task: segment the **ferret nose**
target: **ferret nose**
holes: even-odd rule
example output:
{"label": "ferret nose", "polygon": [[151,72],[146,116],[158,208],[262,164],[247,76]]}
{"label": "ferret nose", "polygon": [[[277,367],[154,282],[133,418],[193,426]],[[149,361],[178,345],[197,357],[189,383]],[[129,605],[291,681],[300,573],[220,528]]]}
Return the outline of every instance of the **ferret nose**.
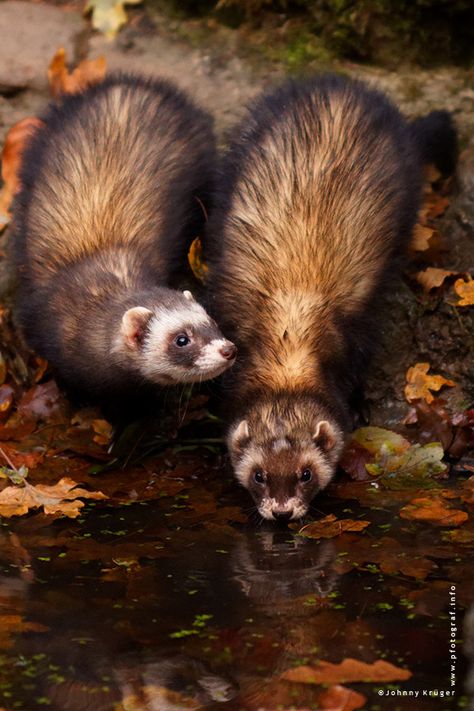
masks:
{"label": "ferret nose", "polygon": [[229,341],[226,345],[221,348],[219,352],[225,359],[230,360],[234,359],[237,353],[237,348],[234,344]]}
{"label": "ferret nose", "polygon": [[279,510],[277,509],[272,511],[272,514],[275,519],[279,522],[286,522],[290,520],[293,513],[293,510]]}

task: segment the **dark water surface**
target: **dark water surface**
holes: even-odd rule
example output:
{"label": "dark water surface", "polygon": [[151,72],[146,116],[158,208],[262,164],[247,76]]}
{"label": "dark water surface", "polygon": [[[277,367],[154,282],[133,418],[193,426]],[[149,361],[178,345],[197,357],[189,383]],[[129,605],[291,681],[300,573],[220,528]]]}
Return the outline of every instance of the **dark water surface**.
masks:
{"label": "dark water surface", "polygon": [[[470,547],[446,542],[443,530],[399,519],[390,507],[365,506],[327,494],[319,498],[317,517],[333,511],[341,518],[363,519],[372,522],[363,533],[346,533],[333,539],[309,540],[292,531],[247,520],[248,501],[224,473],[219,480],[192,481],[183,492],[154,501],[113,507],[100,503],[88,505],[80,521],[61,519],[51,522],[43,515],[2,522],[0,545],[1,568],[0,599],[2,617],[0,707],[32,711],[36,709],[112,711],[177,711],[181,709],[226,709],[240,711],[291,709],[347,709],[318,703],[322,686],[281,680],[281,674],[294,666],[315,664],[320,660],[339,663],[347,657],[370,663],[383,659],[414,674],[405,682],[349,682],[345,685],[367,696],[366,709],[411,710],[469,708],[464,683],[468,665],[460,640],[456,646],[456,684],[451,686],[449,595],[453,585],[456,589],[456,641],[462,638],[461,621],[463,609],[472,594],[472,559]],[[420,696],[425,692],[454,690],[455,698]],[[397,696],[397,690],[420,692],[419,698]]]}

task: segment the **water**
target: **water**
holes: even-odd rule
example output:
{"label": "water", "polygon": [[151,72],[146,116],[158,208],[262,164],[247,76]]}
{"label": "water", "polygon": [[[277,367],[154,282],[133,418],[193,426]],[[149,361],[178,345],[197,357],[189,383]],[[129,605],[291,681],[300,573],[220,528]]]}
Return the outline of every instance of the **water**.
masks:
{"label": "water", "polygon": [[[456,589],[457,640],[463,637],[459,623],[472,591],[472,558],[469,545],[447,543],[440,529],[398,519],[392,506],[364,507],[355,500],[338,498],[337,488],[317,501],[319,512],[372,521],[364,533],[346,533],[333,539],[309,540],[290,530],[257,523],[246,515],[249,499],[231,480],[228,472],[214,466],[198,479],[193,474],[193,458],[183,490],[160,499],[115,506],[100,502],[88,506],[80,520],[50,520],[42,514],[3,522],[0,543],[0,596],[1,628],[0,708],[32,710],[46,708],[64,711],[177,711],[181,709],[227,709],[236,711],[337,708],[318,702],[323,686],[283,681],[280,675],[296,666],[317,664],[318,660],[339,663],[347,657],[369,663],[382,659],[414,675],[407,681],[344,684],[367,697],[363,709],[395,711],[468,708],[463,685],[467,666],[460,642],[456,647],[456,685],[451,688],[449,651],[450,629],[449,606],[451,585]],[[452,691],[455,698],[422,696],[423,691]],[[420,692],[419,698],[396,696],[398,691]],[[99,489],[114,473],[95,479]]]}

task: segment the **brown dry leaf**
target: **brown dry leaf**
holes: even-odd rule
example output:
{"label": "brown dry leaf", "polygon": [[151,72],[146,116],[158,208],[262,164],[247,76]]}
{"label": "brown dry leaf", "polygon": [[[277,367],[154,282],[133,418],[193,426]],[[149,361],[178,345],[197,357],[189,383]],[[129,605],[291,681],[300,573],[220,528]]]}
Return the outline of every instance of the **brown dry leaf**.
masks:
{"label": "brown dry leaf", "polygon": [[42,122],[37,117],[28,117],[15,124],[8,132],[5,141],[2,153],[2,179],[4,184],[0,194],[0,233],[10,221],[11,217],[9,210],[12,200],[19,187],[18,173],[21,163],[21,157],[28,139],[33,134],[35,130],[42,126]]}
{"label": "brown dry leaf", "polygon": [[25,481],[23,486],[7,486],[0,494],[0,515],[7,517],[26,514],[30,509],[43,507],[45,514],[62,514],[70,518],[76,518],[84,504],[78,497],[89,499],[104,499],[108,498],[100,491],[88,491],[84,489],[78,488],[78,484],[69,478],[63,477],[58,483],[52,486],[39,484],[34,486]]}
{"label": "brown dry leaf", "polygon": [[408,680],[413,674],[408,670],[397,667],[383,660],[378,660],[370,665],[351,658],[346,658],[340,664],[335,664],[321,660],[316,666],[301,666],[288,670],[282,674],[281,678],[287,681],[314,684],[328,684],[352,682],[387,682]]}
{"label": "brown dry leaf", "polygon": [[0,649],[5,650],[10,649],[14,644],[16,636],[24,632],[46,632],[49,628],[39,623],[24,621],[23,616],[16,614],[2,614],[0,617]]}
{"label": "brown dry leaf", "polygon": [[66,65],[66,57],[64,48],[59,48],[51,61],[48,70],[48,78],[51,92],[54,98],[64,94],[72,94],[83,90],[89,86],[100,82],[104,79],[106,72],[106,62],[105,57],[101,56],[93,60],[84,60],[70,73]]}
{"label": "brown dry leaf", "polygon": [[103,419],[94,419],[92,422],[93,431],[97,434],[93,437],[93,441],[100,445],[104,446],[108,446],[111,442],[113,434],[113,428],[111,424],[107,421]]}
{"label": "brown dry leaf", "polygon": [[438,526],[459,526],[469,519],[467,512],[460,510],[449,508],[443,500],[439,497],[420,497],[413,500],[400,510],[400,517],[404,519],[425,521]]}
{"label": "brown dry leaf", "polygon": [[299,530],[298,534],[310,538],[333,538],[347,531],[361,531],[371,524],[367,521],[346,519],[337,519],[335,515],[331,514],[319,520],[306,525]]}
{"label": "brown dry leaf", "polygon": [[474,279],[469,278],[469,280],[459,279],[455,282],[454,287],[455,291],[460,298],[460,300],[455,306],[470,306],[474,305]]}
{"label": "brown dry leaf", "polygon": [[39,420],[48,420],[54,415],[58,415],[66,405],[64,398],[57,385],[53,379],[43,384],[36,385],[26,392],[18,405],[18,412],[24,419]]}
{"label": "brown dry leaf", "polygon": [[411,244],[411,249],[415,251],[427,251],[430,247],[430,242],[436,231],[432,228],[418,223],[414,227]]}
{"label": "brown dry leaf", "polygon": [[427,375],[430,368],[430,363],[423,362],[409,368],[406,374],[407,385],[405,387],[405,396],[408,402],[420,399],[424,399],[427,403],[431,403],[435,399],[430,390],[438,391],[444,386],[454,387],[456,383],[439,375]]}
{"label": "brown dry leaf", "polygon": [[322,711],[355,711],[363,707],[368,699],[365,696],[353,690],[341,685],[335,685],[330,687],[319,696],[318,701],[318,708]]}
{"label": "brown dry leaf", "polygon": [[206,281],[208,271],[208,267],[203,260],[203,254],[201,239],[198,237],[192,241],[188,254],[188,261],[194,275],[203,285]]}
{"label": "brown dry leaf", "polygon": [[416,281],[421,285],[426,292],[428,292],[433,289],[439,287],[444,283],[445,279],[451,276],[454,276],[459,273],[457,272],[433,267],[429,267],[416,273],[415,276]]}

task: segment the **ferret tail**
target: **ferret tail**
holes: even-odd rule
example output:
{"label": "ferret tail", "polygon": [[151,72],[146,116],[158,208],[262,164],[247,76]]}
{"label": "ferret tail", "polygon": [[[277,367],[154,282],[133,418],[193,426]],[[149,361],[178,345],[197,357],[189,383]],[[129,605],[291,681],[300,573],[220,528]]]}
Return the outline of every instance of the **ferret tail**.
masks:
{"label": "ferret tail", "polygon": [[448,111],[441,110],[432,112],[425,116],[417,118],[410,123],[411,132],[420,152],[424,164],[434,164],[441,173],[446,176],[454,173],[456,167],[458,155],[458,134],[451,115]]}

